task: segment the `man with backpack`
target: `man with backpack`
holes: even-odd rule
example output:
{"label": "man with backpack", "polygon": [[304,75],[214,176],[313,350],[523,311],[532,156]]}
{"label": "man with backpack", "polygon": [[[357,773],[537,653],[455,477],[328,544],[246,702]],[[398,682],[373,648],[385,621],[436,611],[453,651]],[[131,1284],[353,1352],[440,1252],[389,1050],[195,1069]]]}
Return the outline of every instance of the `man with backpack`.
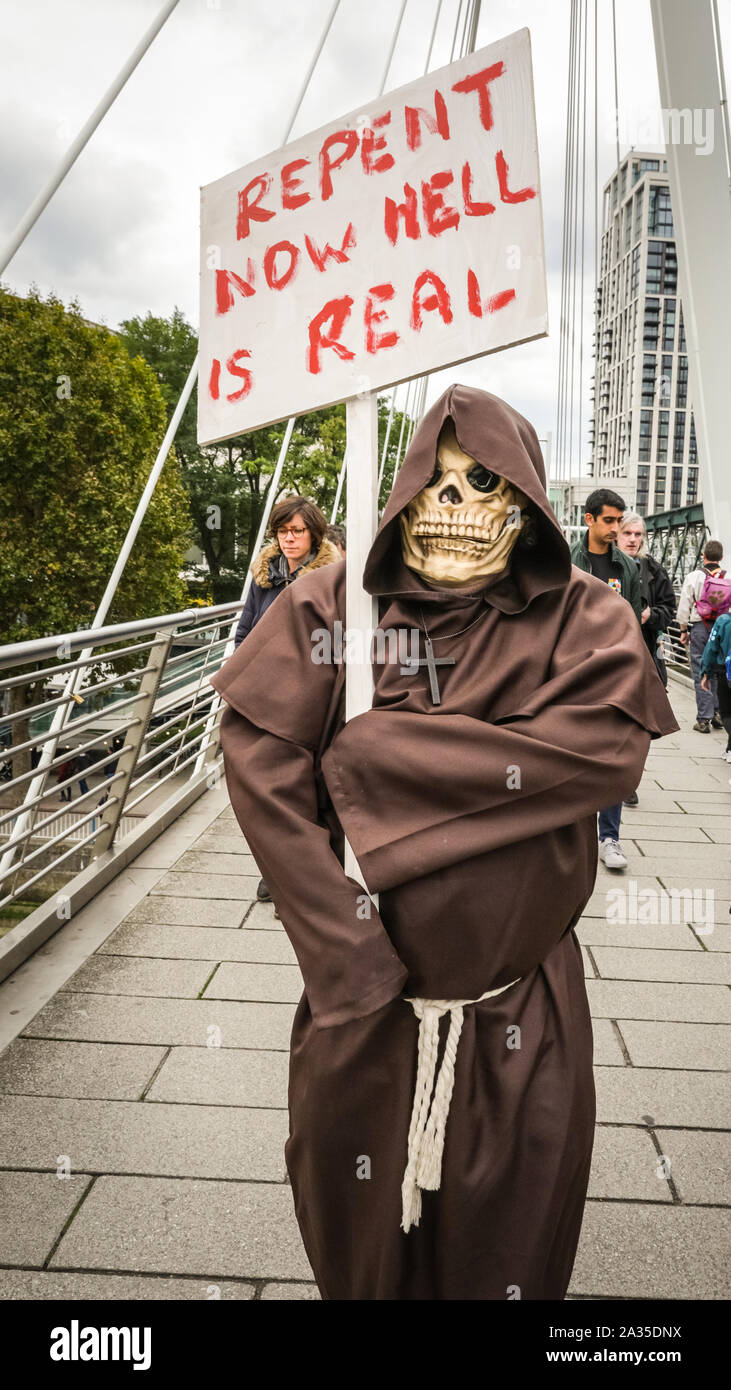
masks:
{"label": "man with backpack", "polygon": [[710,672],[706,688],[701,681],[701,663],[711,628],[718,617],[731,610],[731,581],[720,566],[723,555],[722,542],[710,539],[704,547],[702,567],[691,572],[685,578],[678,603],[677,618],[681,630],[680,641],[689,645],[691,667],[696,697],[697,717],[693,730],[710,734],[711,728],[722,729],[723,723],[718,710],[716,674]]}

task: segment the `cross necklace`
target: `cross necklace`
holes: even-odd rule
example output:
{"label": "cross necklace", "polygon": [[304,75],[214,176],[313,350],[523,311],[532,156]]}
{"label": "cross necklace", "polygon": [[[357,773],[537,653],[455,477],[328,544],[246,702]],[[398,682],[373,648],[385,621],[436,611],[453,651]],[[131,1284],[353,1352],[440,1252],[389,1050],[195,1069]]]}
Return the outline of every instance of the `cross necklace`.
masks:
{"label": "cross necklace", "polygon": [[425,651],[425,657],[407,661],[400,668],[401,674],[416,675],[421,667],[426,666],[428,672],[432,705],[441,705],[441,699],[437,675],[437,666],[451,666],[456,664],[456,658],[443,658],[435,657],[433,649],[433,641],[444,641],[459,635],[467,631],[483,618],[489,610],[487,606],[471,623],[456,632],[434,639],[430,637],[426,625],[423,612],[420,605],[419,612],[424,633]]}

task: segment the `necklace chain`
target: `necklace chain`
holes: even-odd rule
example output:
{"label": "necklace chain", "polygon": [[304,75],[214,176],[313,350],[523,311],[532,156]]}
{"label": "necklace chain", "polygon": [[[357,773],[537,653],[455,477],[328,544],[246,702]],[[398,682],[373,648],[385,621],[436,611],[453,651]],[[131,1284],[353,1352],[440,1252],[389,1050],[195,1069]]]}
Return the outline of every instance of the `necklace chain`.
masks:
{"label": "necklace chain", "polygon": [[432,643],[439,641],[448,640],[453,637],[460,635],[469,630],[478,622],[484,618],[489,610],[487,606],[472,622],[461,629],[449,634],[444,634],[440,637],[430,637],[426,624],[422,608],[419,605],[419,611],[423,628],[426,636]]}

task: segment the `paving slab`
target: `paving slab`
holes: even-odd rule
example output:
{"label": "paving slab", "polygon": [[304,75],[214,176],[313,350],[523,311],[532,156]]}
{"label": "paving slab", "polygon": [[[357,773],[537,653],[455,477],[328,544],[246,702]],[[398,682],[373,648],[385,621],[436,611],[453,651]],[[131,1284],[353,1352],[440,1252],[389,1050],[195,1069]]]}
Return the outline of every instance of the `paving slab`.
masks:
{"label": "paving slab", "polygon": [[709,841],[702,828],[689,817],[665,818],[673,822],[657,824],[657,818],[645,818],[651,823],[642,823],[636,813],[628,814],[623,817],[621,828],[622,843],[639,843],[643,847],[647,845],[677,843],[708,847]]}
{"label": "paving slab", "polygon": [[298,965],[243,964],[223,962],[219,967],[205,990],[204,998],[212,998],[269,1002],[275,1001],[298,1003],[303,991],[302,977]]}
{"label": "paving slab", "polygon": [[55,1038],[72,1038],[86,1041],[134,1043],[288,1050],[295,1007],[290,1004],[262,1004],[217,1000],[156,1000],[153,1008],[146,997],[86,995],[61,991],[38,1013],[24,1031],[24,1036]]}
{"label": "paving slab", "polygon": [[280,1110],[175,1104],[159,1104],[8,1095],[0,1098],[0,1168],[55,1169],[62,1156],[68,1156],[71,1172],[106,1173],[110,1172],[283,1182],[286,1176],[283,1149],[288,1131],[288,1118]]}
{"label": "paving slab", "polygon": [[621,1127],[598,1125],[595,1134],[588,1197],[659,1202],[672,1202],[672,1193],[663,1173],[658,1176],[658,1155],[647,1128]]}
{"label": "paving slab", "polygon": [[217,824],[205,831],[194,843],[190,848],[198,852],[209,852],[242,855],[252,857],[251,852],[245,839],[239,830],[230,826],[230,824],[223,825]]}
{"label": "paving slab", "polygon": [[99,1178],[54,1255],[49,1268],[100,1269],[133,1273],[195,1274],[214,1282],[222,1278],[311,1281],[312,1275],[295,1220],[291,1188],[283,1184],[252,1183],[110,1176]]}
{"label": "paving slab", "polygon": [[176,864],[176,871],[191,871],[204,874],[238,875],[243,874],[256,879],[257,884],[261,876],[252,855],[241,852],[205,852],[193,849],[180,856]]}
{"label": "paving slab", "polygon": [[123,923],[108,939],[97,953],[124,956],[202,960],[211,962],[226,961],[278,964],[296,964],[296,955],[288,937],[283,931],[241,929],[237,931],[221,928],[148,923],[131,924]]}
{"label": "paving slab", "polygon": [[699,951],[622,948],[595,945],[590,948],[600,976],[605,979],[731,985],[731,953]]}
{"label": "paving slab", "polygon": [[0,1093],[125,1100],[138,1100],[166,1054],[165,1047],[105,1044],[35,1039],[22,1036],[13,1041],[0,1056]]}
{"label": "paving slab", "polygon": [[207,900],[201,899],[192,901],[186,896],[165,895],[157,897],[147,896],[124,920],[123,925],[134,925],[140,923],[165,923],[173,925],[207,926],[221,928],[239,928],[247,907],[242,901]]}
{"label": "paving slab", "polygon": [[320,1295],[315,1283],[269,1283],[264,1285],[260,1297],[262,1301],[281,1300],[291,1301],[300,1300],[308,1300],[313,1301],[320,1300]]}
{"label": "paving slab", "polygon": [[68,981],[65,988],[69,991],[99,993],[109,995],[144,995],[172,998],[198,998],[216,965],[206,960],[149,959],[100,953],[94,955]]}
{"label": "paving slab", "polygon": [[621,1031],[633,1066],[694,1070],[726,1071],[730,1060],[729,1035],[726,1027],[718,1024],[684,1023],[665,1023],[626,1019],[621,1021]]}
{"label": "paving slab", "polygon": [[39,1267],[43,1265],[77,1204],[81,1201],[92,1180],[88,1174],[74,1173],[69,1177],[58,1177],[55,1171],[46,1173],[15,1171],[0,1171],[0,1208],[2,1215],[0,1226],[0,1264],[16,1264]]}
{"label": "paving slab", "polygon": [[728,1271],[729,1220],[727,1212],[675,1205],[589,1201],[585,1209],[580,1240],[569,1290],[575,1296],[622,1299],[726,1300],[731,1293]]}
{"label": "paving slab", "polygon": [[731,952],[731,924],[721,924],[716,922],[713,927],[712,931],[702,936],[702,943],[705,949],[709,951],[714,951]]}
{"label": "paving slab", "polygon": [[591,947],[610,946],[622,949],[635,948],[664,951],[668,949],[699,952],[703,950],[702,942],[690,926],[684,923],[660,924],[607,922],[599,917],[582,917],[576,929],[578,940]]}
{"label": "paving slab", "polygon": [[725,1073],[630,1066],[621,1068],[595,1064],[594,1071],[596,1094],[597,1121],[614,1124],[641,1124],[648,1115],[648,1124],[688,1128],[727,1129],[729,1122],[729,1081]]}
{"label": "paving slab", "polygon": [[594,1066],[622,1067],[626,1065],[624,1055],[614,1027],[610,1020],[603,1018],[592,1018],[592,1029],[594,1045],[593,1050]]}
{"label": "paving slab", "polygon": [[247,930],[277,930],[285,932],[280,919],[274,918],[274,903],[263,903],[256,901],[250,907],[245,916],[243,924]]}
{"label": "paving slab", "polygon": [[145,1302],[167,1300],[206,1301],[212,1299],[247,1301],[255,1298],[255,1285],[233,1280],[213,1282],[192,1278],[177,1278],[166,1275],[147,1276],[31,1271],[16,1269],[0,1269],[0,1300],[5,1301],[84,1301],[137,1300]]}
{"label": "paving slab", "polygon": [[162,1101],[215,1105],[262,1107],[286,1109],[289,1063],[288,1053],[283,1051],[248,1051],[239,1049],[175,1047],[170,1052],[146,1095],[147,1102]]}
{"label": "paving slab", "polygon": [[712,1023],[731,1022],[731,996],[726,988],[717,985],[675,984],[626,981],[620,982],[595,979],[586,982],[592,1015],[620,1020],[635,1019],[665,1020],[679,1022],[705,1022]]}
{"label": "paving slab", "polygon": [[672,1177],[682,1201],[687,1204],[731,1205],[731,1190],[728,1177],[731,1172],[731,1134],[727,1133],[667,1129],[656,1131],[663,1152],[669,1160]]}
{"label": "paving slab", "polygon": [[251,901],[256,898],[259,875],[202,873],[187,871],[182,872],[176,869],[167,873],[158,881],[153,891],[155,895],[185,896],[198,899]]}

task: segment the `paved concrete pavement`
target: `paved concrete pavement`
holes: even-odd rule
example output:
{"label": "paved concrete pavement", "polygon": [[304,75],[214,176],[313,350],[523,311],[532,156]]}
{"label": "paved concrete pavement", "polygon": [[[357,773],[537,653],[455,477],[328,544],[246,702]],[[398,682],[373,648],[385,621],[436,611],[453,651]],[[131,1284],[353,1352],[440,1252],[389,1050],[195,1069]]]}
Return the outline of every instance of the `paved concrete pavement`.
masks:
{"label": "paved concrete pavement", "polygon": [[[300,979],[292,948],[271,907],[254,902],[257,872],[221,788],[207,794],[110,886],[0,988],[0,1193],[0,1297],[7,1299],[314,1299],[318,1296],[295,1223],[282,1153],[287,1131],[287,1047]],[[622,838],[630,863],[624,874],[601,869],[579,930],[594,1021],[598,1124],[589,1197],[570,1293],[571,1298],[725,1299],[729,1156],[727,1066],[731,945],[731,768],[720,758],[725,736],[693,734],[692,692],[673,684],[670,694],[683,731],[652,746],[637,808],[624,810]]]}

